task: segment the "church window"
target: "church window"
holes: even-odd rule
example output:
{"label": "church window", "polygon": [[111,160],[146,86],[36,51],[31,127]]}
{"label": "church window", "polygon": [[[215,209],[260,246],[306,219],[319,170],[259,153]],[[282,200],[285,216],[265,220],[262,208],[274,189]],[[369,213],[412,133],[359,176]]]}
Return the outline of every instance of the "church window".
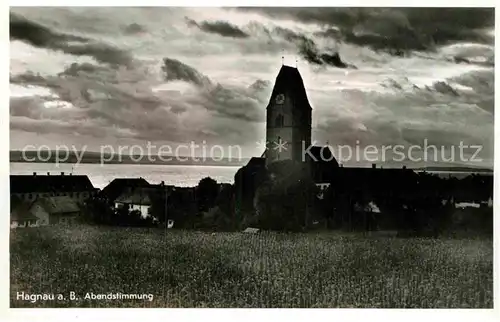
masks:
{"label": "church window", "polygon": [[278,127],[283,127],[284,125],[284,116],[280,114],[276,117],[275,122],[275,126]]}
{"label": "church window", "polygon": [[[281,146],[282,140],[280,136],[278,136],[276,144],[279,146],[280,144]],[[282,150],[278,149],[278,153],[276,155],[276,159],[279,160],[280,158],[280,151]]]}

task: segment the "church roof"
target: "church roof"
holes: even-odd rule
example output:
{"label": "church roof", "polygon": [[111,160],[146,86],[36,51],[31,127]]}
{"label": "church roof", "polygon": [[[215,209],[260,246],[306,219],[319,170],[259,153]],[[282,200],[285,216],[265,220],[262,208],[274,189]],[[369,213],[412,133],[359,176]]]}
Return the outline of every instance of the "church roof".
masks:
{"label": "church roof", "polygon": [[330,165],[331,166],[338,167],[339,165],[336,159],[332,153],[329,147],[330,146],[312,146],[310,149],[310,154],[315,158],[310,161],[325,163],[329,163]]}
{"label": "church roof", "polygon": [[267,160],[263,157],[252,157],[247,164],[248,166],[253,167],[265,167],[265,160]]}
{"label": "church roof", "polygon": [[278,94],[286,92],[294,99],[298,106],[307,106],[311,109],[307,96],[303,80],[297,68],[289,66],[283,65],[282,66],[276,78],[272,94],[271,95],[270,102],[272,102]]}

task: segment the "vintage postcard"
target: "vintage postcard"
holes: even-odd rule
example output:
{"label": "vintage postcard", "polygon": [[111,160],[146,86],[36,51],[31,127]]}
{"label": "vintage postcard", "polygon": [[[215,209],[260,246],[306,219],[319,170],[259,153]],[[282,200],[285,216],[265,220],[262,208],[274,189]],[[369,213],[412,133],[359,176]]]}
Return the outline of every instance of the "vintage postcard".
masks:
{"label": "vintage postcard", "polygon": [[10,308],[493,308],[493,189],[495,8],[203,7],[10,7],[10,231]]}

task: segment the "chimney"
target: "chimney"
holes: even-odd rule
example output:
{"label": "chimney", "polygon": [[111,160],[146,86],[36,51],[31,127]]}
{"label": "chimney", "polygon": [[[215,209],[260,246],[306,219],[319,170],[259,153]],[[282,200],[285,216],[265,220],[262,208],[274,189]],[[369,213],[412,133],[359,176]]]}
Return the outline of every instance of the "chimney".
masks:
{"label": "chimney", "polygon": [[34,172],[33,171],[33,176],[36,177],[36,174],[38,173]]}
{"label": "chimney", "polygon": [[376,164],[374,162],[372,165],[372,169],[375,169],[376,168]]}
{"label": "chimney", "polygon": [[50,176],[50,172],[47,172],[47,176]]}
{"label": "chimney", "polygon": [[402,168],[404,169],[402,170],[404,170],[408,169],[407,168],[404,164]]}
{"label": "chimney", "polygon": [[160,186],[163,187],[164,187],[164,181],[161,181]]}
{"label": "chimney", "polygon": [[64,172],[61,172],[61,176],[64,176]]}

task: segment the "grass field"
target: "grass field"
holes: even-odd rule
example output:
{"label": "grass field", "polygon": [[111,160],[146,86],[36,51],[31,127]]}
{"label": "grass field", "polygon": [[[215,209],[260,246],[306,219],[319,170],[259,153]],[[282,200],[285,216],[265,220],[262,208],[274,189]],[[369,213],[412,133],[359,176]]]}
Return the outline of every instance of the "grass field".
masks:
{"label": "grass field", "polygon": [[[70,228],[50,227],[19,229],[11,232],[10,260],[11,278],[11,307],[343,307],[388,307],[392,308],[469,307],[493,308],[493,249],[492,240],[401,239],[382,237],[341,236],[335,233],[309,234],[276,234],[248,235],[240,233],[209,233],[137,228],[110,228],[79,226]],[[153,294],[153,300],[95,300],[83,298],[90,292],[96,294],[114,292],[130,294]],[[28,294],[63,294],[64,300],[39,300],[35,302],[16,300],[17,292]],[[69,300],[69,292],[75,292],[79,300]]]}

